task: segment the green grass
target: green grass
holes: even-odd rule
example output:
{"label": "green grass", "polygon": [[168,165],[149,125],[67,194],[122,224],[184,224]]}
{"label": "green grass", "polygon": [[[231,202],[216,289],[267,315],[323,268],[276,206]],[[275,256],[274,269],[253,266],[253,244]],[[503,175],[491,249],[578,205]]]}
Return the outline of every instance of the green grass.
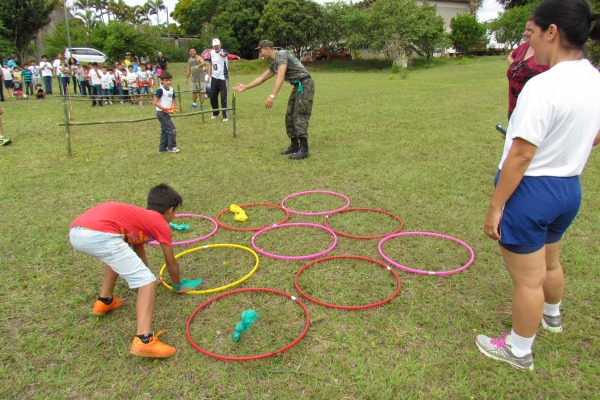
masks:
{"label": "green grass", "polygon": [[[581,212],[562,243],[567,286],[564,301],[564,332],[557,336],[540,331],[535,347],[535,372],[526,374],[481,356],[474,345],[475,333],[495,334],[510,327],[511,282],[495,243],[486,238],[481,229],[503,144],[493,126],[506,120],[506,61],[494,57],[448,61],[433,68],[415,68],[406,79],[391,79],[388,70],[366,72],[310,70],[317,87],[310,129],[311,159],[294,162],[278,153],[288,145],[283,126],[289,86],[285,85],[270,111],[262,106],[275,81],[237,96],[238,138],[232,137],[231,124],[194,117],[176,118],[179,154],[158,154],[159,122],[74,127],[72,133],[73,157],[67,157],[62,105],[55,99],[2,102],[4,130],[14,143],[0,149],[0,190],[3,238],[0,248],[3,271],[0,324],[0,398],[109,399],[213,398],[218,399],[419,399],[589,399],[598,397],[600,293],[596,271],[600,261],[598,226],[600,213],[596,196],[600,188],[598,153],[593,153],[582,177],[584,196]],[[89,314],[101,281],[102,267],[95,259],[71,250],[67,237],[68,223],[89,207],[104,201],[120,201],[144,206],[148,188],[163,181],[171,184],[185,197],[180,212],[214,216],[234,203],[277,203],[293,192],[322,189],[346,194],[353,206],[385,210],[403,219],[406,231],[429,231],[453,236],[466,242],[476,251],[475,265],[462,273],[441,278],[398,272],[402,280],[401,294],[385,306],[359,311],[333,310],[302,300],[311,312],[311,329],[299,344],[274,358],[240,363],[218,361],[196,352],[186,341],[185,326],[190,313],[212,296],[177,296],[160,286],[157,290],[154,329],[169,329],[162,339],[179,350],[172,360],[153,361],[127,356],[135,328],[135,295],[120,279],[114,292],[125,300],[123,308],[101,319]],[[192,337],[209,350],[234,355],[251,355],[275,350],[297,337],[305,322],[301,308],[277,294],[250,293],[223,298],[198,314],[192,324]],[[393,293],[396,284],[388,272],[373,264],[351,261],[322,262],[306,270],[299,281],[302,289],[319,300],[349,305],[380,301]],[[197,251],[181,258],[184,278],[204,277],[204,290],[237,280],[252,270],[253,257],[242,250],[226,248]],[[467,256],[462,248],[444,241],[397,238],[386,243],[386,253],[401,262],[422,268],[453,268]],[[331,237],[317,229],[288,228],[266,232],[259,243],[268,251],[294,255],[319,252],[331,243]],[[307,262],[277,260],[261,256],[258,271],[238,287],[268,287],[296,295],[293,276]],[[392,218],[365,212],[338,214],[328,222],[337,229],[354,234],[382,234],[398,228]],[[87,103],[73,102],[74,121],[129,119],[153,116],[153,107],[120,105],[92,109]],[[341,237],[332,255],[361,255],[379,260],[377,241]],[[288,206],[307,211],[340,207],[339,199],[316,196],[291,200]],[[254,308],[261,316],[237,345],[229,341],[243,309]],[[252,233],[222,229],[201,244],[232,243],[250,247]],[[277,209],[248,207],[249,227],[276,223],[285,216]],[[211,225],[188,217],[178,222],[191,224],[190,233],[176,233],[176,240],[209,233]],[[232,83],[247,83],[264,68],[264,64],[233,72]],[[157,274],[164,261],[159,248],[147,246],[151,269]],[[323,223],[323,217],[291,215],[289,222]],[[174,65],[175,84],[184,88],[184,65]],[[177,246],[176,253],[196,246]],[[223,222],[236,224],[228,213]],[[184,109],[192,99],[184,94]]]}

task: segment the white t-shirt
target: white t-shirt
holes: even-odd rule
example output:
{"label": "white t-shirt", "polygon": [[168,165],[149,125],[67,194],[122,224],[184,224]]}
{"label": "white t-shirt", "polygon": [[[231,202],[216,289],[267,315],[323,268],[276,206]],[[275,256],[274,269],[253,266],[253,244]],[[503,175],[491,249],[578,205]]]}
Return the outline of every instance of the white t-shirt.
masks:
{"label": "white t-shirt", "polygon": [[581,175],[592,148],[593,141],[600,129],[600,72],[593,67],[588,60],[581,60],[561,62],[542,74],[536,76],[527,82],[519,96],[515,110],[510,119],[502,158],[499,166],[500,170],[509,152],[514,137],[522,138],[536,146],[537,150],[525,174],[527,176],[571,177]]}
{"label": "white t-shirt", "polygon": [[[211,76],[217,79],[224,80],[228,79],[228,65],[227,52],[221,48],[221,52],[216,52],[214,49],[210,51]],[[221,56],[222,53],[225,56]]]}
{"label": "white t-shirt", "polygon": [[[175,97],[175,94],[172,86],[168,90],[161,85],[156,92],[155,96],[159,99],[159,103],[166,108],[172,108]],[[162,109],[156,106],[156,111],[162,111]]]}
{"label": "white t-shirt", "polygon": [[48,62],[41,61],[39,66],[42,76],[51,76],[53,75],[52,64]]}
{"label": "white t-shirt", "polygon": [[103,75],[101,71],[93,68],[89,71],[89,74],[91,85],[101,85],[102,81],[102,77]]}
{"label": "white t-shirt", "polygon": [[60,76],[60,68],[62,61],[58,59],[55,59],[52,64],[53,69],[54,67],[55,74],[56,76]]}
{"label": "white t-shirt", "polygon": [[34,65],[32,65],[28,67],[28,70],[31,71],[33,80],[34,79],[39,79],[40,75],[38,66]]}
{"label": "white t-shirt", "polygon": [[126,78],[127,85],[128,87],[137,88],[137,74],[134,72],[128,71]]}
{"label": "white t-shirt", "polygon": [[101,89],[110,89],[114,87],[114,76],[107,72],[108,73],[102,74],[101,81]]}
{"label": "white t-shirt", "polygon": [[5,81],[12,81],[13,79],[13,77],[12,72],[10,68],[2,68],[2,72]]}

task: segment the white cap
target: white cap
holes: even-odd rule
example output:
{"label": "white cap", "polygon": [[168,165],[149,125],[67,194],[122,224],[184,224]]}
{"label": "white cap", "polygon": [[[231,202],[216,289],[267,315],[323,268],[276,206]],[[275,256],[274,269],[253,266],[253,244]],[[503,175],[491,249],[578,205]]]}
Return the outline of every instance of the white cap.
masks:
{"label": "white cap", "polygon": [[212,41],[212,45],[213,47],[216,46],[220,46],[221,44],[220,40],[218,38],[214,38]]}

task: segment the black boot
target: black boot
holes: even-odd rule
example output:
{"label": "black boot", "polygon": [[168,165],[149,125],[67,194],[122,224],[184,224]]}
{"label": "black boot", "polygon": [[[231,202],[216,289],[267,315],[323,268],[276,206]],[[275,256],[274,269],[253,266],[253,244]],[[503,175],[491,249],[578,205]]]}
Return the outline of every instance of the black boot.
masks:
{"label": "black boot", "polygon": [[310,154],[309,155],[308,147],[307,138],[300,138],[300,148],[294,153],[289,156],[290,159],[292,159],[296,160],[308,158]]}
{"label": "black boot", "polygon": [[298,140],[298,138],[291,138],[291,145],[286,149],[281,151],[280,154],[285,155],[287,155],[295,153],[299,150],[300,146],[300,144]]}

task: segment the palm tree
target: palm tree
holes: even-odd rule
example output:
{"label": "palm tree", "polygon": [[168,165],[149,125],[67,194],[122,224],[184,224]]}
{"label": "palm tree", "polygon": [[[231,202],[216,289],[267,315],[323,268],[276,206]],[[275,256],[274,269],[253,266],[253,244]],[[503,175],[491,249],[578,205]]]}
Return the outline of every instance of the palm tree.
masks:
{"label": "palm tree", "polygon": [[114,15],[117,20],[121,22],[135,22],[134,13],[134,7],[127,5],[123,0],[119,0],[116,2],[112,1],[111,8]]}
{"label": "palm tree", "polygon": [[158,26],[160,24],[159,19],[159,13],[162,11],[166,10],[166,7],[163,1],[164,0],[147,0],[146,5],[153,10],[153,14],[157,15],[156,16],[157,24]]}
{"label": "palm tree", "polygon": [[111,19],[110,0],[91,0],[93,6],[101,16],[107,15],[108,17],[109,24]]}
{"label": "palm tree", "polygon": [[86,10],[90,9],[94,7],[93,2],[93,0],[75,0],[72,7],[76,10]]}
{"label": "palm tree", "polygon": [[134,13],[136,21],[136,22],[144,24],[150,24],[150,16],[151,14],[149,9],[143,6],[135,6],[134,9]]}
{"label": "palm tree", "polygon": [[82,20],[84,25],[87,29],[88,33],[93,30],[97,23],[99,19],[99,17],[97,13],[91,9],[87,8],[89,9],[85,9],[78,11],[75,15]]}

